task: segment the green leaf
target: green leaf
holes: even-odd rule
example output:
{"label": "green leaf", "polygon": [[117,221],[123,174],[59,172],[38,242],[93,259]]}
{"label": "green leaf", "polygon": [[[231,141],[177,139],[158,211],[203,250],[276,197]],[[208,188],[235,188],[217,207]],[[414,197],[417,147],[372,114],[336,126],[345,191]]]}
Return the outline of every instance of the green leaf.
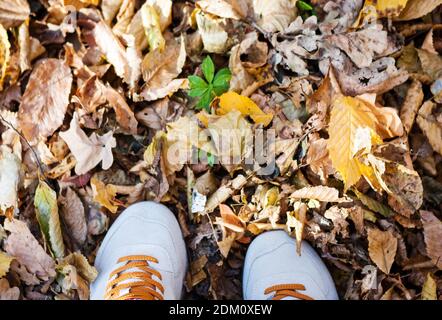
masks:
{"label": "green leaf", "polygon": [[314,9],[313,6],[306,2],[301,0],[298,0],[297,3],[297,7],[301,10],[308,11],[312,11]]}
{"label": "green leaf", "polygon": [[202,66],[202,70],[206,79],[209,83],[212,83],[214,76],[215,71],[215,67],[213,62],[210,56],[207,56],[203,61]]}
{"label": "green leaf", "polygon": [[35,193],[34,204],[36,211],[36,216],[45,240],[49,245],[53,254],[57,258],[62,258],[64,255],[65,249],[62,236],[58,211],[57,200],[55,191],[50,188],[44,181],[40,181]]}
{"label": "green leaf", "polygon": [[207,156],[207,161],[209,166],[212,167],[214,166],[215,162],[215,155],[214,155],[210,153],[208,153]]}
{"label": "green leaf", "polygon": [[202,88],[206,89],[208,87],[208,83],[203,79],[197,76],[193,75],[192,75],[188,77],[190,84],[191,89],[198,88]]}
{"label": "green leaf", "polygon": [[230,86],[230,81],[232,76],[230,71],[228,68],[224,68],[220,70],[219,70],[216,75],[213,82],[214,90],[215,92],[218,96],[228,91]]}
{"label": "green leaf", "polygon": [[213,94],[211,90],[207,90],[201,98],[199,102],[196,107],[198,108],[196,109],[204,109],[209,112],[210,112],[210,104],[213,98]]}
{"label": "green leaf", "polygon": [[189,96],[192,97],[199,97],[203,96],[208,89],[207,87],[203,88],[195,88],[190,90],[189,92]]}

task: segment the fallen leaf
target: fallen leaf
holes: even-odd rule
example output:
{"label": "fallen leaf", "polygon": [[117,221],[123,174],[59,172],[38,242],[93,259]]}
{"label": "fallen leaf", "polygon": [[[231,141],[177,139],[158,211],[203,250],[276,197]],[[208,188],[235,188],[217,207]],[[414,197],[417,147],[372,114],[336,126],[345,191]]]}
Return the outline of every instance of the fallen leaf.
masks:
{"label": "fallen leaf", "polygon": [[252,149],[251,148],[253,136],[251,126],[242,116],[240,112],[236,110],[233,110],[222,116],[210,116],[208,128],[214,147],[215,145],[216,152],[215,153],[219,159],[220,163],[222,164],[230,171],[239,166],[240,166],[243,160],[251,156]]}
{"label": "fallen leaf", "polygon": [[406,131],[408,134],[413,126],[418,111],[422,105],[424,97],[424,94],[422,89],[422,85],[418,80],[414,80],[407,91],[407,95],[402,106],[400,113],[400,117]]}
{"label": "fallen leaf", "polygon": [[138,123],[133,112],[127,103],[124,97],[117,91],[108,85],[105,92],[106,98],[108,102],[112,107],[115,111],[117,121],[121,128],[127,133],[133,135],[137,134],[137,127]]}
{"label": "fallen leaf", "polygon": [[421,210],[420,212],[422,224],[423,224],[426,249],[427,256],[431,259],[435,266],[440,270],[442,269],[442,243],[440,240],[442,236],[442,223],[432,212],[428,211]]}
{"label": "fallen leaf", "polygon": [[434,151],[435,151],[442,155],[442,126],[440,122],[439,123],[432,113],[436,106],[432,101],[426,101],[419,110],[417,117],[417,123],[428,139]]}
{"label": "fallen leaf", "polygon": [[223,0],[200,0],[196,2],[196,6],[203,11],[222,18],[233,19],[240,20],[241,18],[239,14],[235,10],[231,3],[227,1]]}
{"label": "fallen leaf", "polygon": [[64,196],[60,195],[58,199],[60,206],[60,214],[62,218],[68,232],[77,245],[81,247],[85,243],[87,235],[87,226],[86,222],[85,211],[82,201],[74,190],[68,187]]}
{"label": "fallen leaf", "polygon": [[102,136],[92,133],[89,138],[80,127],[79,122],[78,115],[75,111],[68,131],[60,132],[60,136],[68,145],[77,162],[75,169],[76,174],[80,175],[86,173],[95,167],[98,163],[102,162],[102,167],[105,171],[110,168],[113,162],[112,148],[116,147],[116,141],[111,131]]}
{"label": "fallen leaf", "polygon": [[375,212],[380,214],[385,217],[389,217],[394,215],[395,213],[387,206],[377,201],[354,189],[355,190],[353,190],[358,198],[366,207]]}
{"label": "fallen leaf", "polygon": [[372,169],[362,163],[356,158],[354,153],[356,144],[356,133],[358,129],[366,128],[375,134],[377,120],[366,103],[361,100],[354,98],[341,96],[335,100],[331,114],[329,129],[329,138],[327,146],[329,151],[329,155],[334,167],[342,176],[346,189],[358,182],[361,176],[370,177]]}
{"label": "fallen leaf", "polygon": [[182,69],[186,60],[186,50],[184,40],[182,37],[180,43],[172,38],[167,41],[164,51],[157,49],[148,53],[143,60],[142,67],[142,72],[145,83],[144,87],[140,95],[147,101],[151,101],[163,98],[175,92],[179,89],[187,85],[187,79],[175,79],[182,71]]}
{"label": "fallen leaf", "polygon": [[368,28],[357,32],[353,32],[331,36],[329,41],[346,53],[358,68],[370,67],[375,57],[379,55],[387,49],[387,44],[388,40],[387,36],[387,32],[376,26],[373,28]]}
{"label": "fallen leaf", "polygon": [[264,0],[252,0],[254,14],[258,24],[264,31],[269,32],[283,32],[297,16],[296,0],[276,0],[271,2]]}
{"label": "fallen leaf", "polygon": [[0,4],[0,24],[7,28],[7,29],[18,26],[22,23],[29,17],[30,13],[30,6],[26,0],[10,0],[6,1],[2,1]]}
{"label": "fallen leaf", "polygon": [[108,209],[111,213],[116,213],[118,209],[119,202],[115,199],[117,192],[116,187],[110,184],[106,185],[95,177],[92,177],[91,181],[91,185],[93,193],[93,197],[94,201]]}
{"label": "fallen leaf", "polygon": [[10,45],[7,32],[1,24],[0,25],[0,63],[1,67],[0,72],[0,91],[4,90],[3,89],[3,83],[6,76],[8,66],[10,59]]}
{"label": "fallen leaf", "polygon": [[229,38],[228,34],[225,30],[224,24],[225,24],[224,19],[214,17],[206,14],[201,11],[196,14],[196,19],[198,30],[201,35],[204,48],[207,52],[212,53],[216,53],[220,54],[224,53],[227,49],[229,44]]}
{"label": "fallen leaf", "polygon": [[163,51],[165,44],[165,40],[163,37],[161,28],[160,23],[160,17],[155,8],[147,3],[145,3],[140,10],[141,11],[142,23],[145,30],[146,35],[150,50],[153,51],[157,49]]}
{"label": "fallen leaf", "polygon": [[36,212],[36,216],[40,226],[41,231],[56,258],[63,258],[65,249],[62,236],[58,210],[57,199],[55,191],[50,188],[44,181],[40,181],[35,193],[34,204]]}
{"label": "fallen leaf", "polygon": [[0,278],[0,300],[18,300],[20,296],[20,289],[17,287],[13,287],[11,288],[6,278],[2,278],[1,280]]}
{"label": "fallen leaf", "polygon": [[8,273],[11,262],[14,258],[9,256],[1,251],[0,252],[0,279]]}
{"label": "fallen leaf", "polygon": [[290,231],[290,228],[294,228],[296,237],[297,249],[297,254],[301,257],[301,248],[304,232],[305,223],[306,223],[307,206],[303,203],[298,202],[294,207],[295,210],[292,212],[287,212],[287,226]]}
{"label": "fallen leaf", "polygon": [[314,199],[319,201],[328,202],[345,202],[345,199],[339,197],[339,192],[337,189],[324,186],[317,186],[313,187],[307,187],[294,191],[289,197],[293,199]]}
{"label": "fallen leaf", "polygon": [[45,140],[48,136],[52,135],[62,124],[67,110],[73,78],[69,67],[61,60],[51,58],[42,60],[34,69],[30,77],[28,84],[24,93],[18,114],[18,118],[23,135],[30,141],[35,143],[39,139]]}
{"label": "fallen leaf", "polygon": [[17,211],[18,207],[18,191],[20,179],[21,165],[20,159],[5,146],[0,146],[0,189],[2,190],[0,194],[0,214],[8,216],[8,218],[12,218],[13,214]]}
{"label": "fallen leaf", "polygon": [[429,52],[426,50],[416,49],[420,62],[421,63],[423,72],[427,74],[435,81],[440,78],[442,77],[442,58],[439,54],[435,53]]}
{"label": "fallen leaf", "polygon": [[232,91],[225,93],[219,97],[219,108],[216,109],[216,113],[219,115],[224,115],[228,113],[232,110],[236,110],[240,112],[244,116],[250,116],[255,123],[259,124],[263,124],[264,127],[268,126],[273,119],[273,115],[264,113],[256,104],[254,101],[247,97],[238,94]]}
{"label": "fallen leaf", "polygon": [[43,249],[31,233],[28,227],[24,222],[14,219],[11,221],[5,219],[4,228],[11,233],[6,240],[4,248],[8,254],[12,256],[31,273],[34,274],[41,279],[46,281],[50,278],[55,277],[55,265],[53,260]]}
{"label": "fallen leaf", "polygon": [[385,274],[389,274],[391,267],[393,263],[397,248],[397,240],[394,236],[390,231],[381,231],[377,229],[372,228],[368,229],[369,253],[371,260],[376,263],[379,269],[383,271]]}
{"label": "fallen leaf", "polygon": [[438,300],[437,297],[437,286],[435,281],[431,274],[432,273],[428,273],[424,284],[422,289],[421,296],[421,300]]}
{"label": "fallen leaf", "polygon": [[124,0],[102,0],[101,3],[101,7],[103,16],[105,21],[109,24],[110,24],[118,12]]}
{"label": "fallen leaf", "polygon": [[427,0],[423,1],[417,0],[408,0],[406,7],[402,11],[397,20],[406,21],[420,18],[426,15],[442,4],[442,0]]}

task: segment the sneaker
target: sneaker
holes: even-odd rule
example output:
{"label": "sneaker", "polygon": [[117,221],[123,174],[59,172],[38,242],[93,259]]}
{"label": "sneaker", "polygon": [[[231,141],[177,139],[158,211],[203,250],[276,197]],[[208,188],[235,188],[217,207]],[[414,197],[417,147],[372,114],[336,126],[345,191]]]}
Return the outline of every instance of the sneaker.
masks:
{"label": "sneaker", "polygon": [[152,202],[141,202],[131,206],[123,212],[113,224],[107,233],[98,251],[95,262],[95,266],[99,272],[98,276],[91,285],[91,300],[128,300],[132,299],[147,300],[170,300],[181,299],[183,284],[187,266],[187,258],[185,244],[180,227],[173,213],[165,206]]}
{"label": "sneaker", "polygon": [[310,245],[305,241],[302,243],[301,256],[296,253],[296,241],[283,231],[270,231],[264,233],[256,238],[250,245],[246,255],[243,276],[243,296],[245,300],[272,300],[288,299],[311,300],[337,300],[338,297],[335,286],[330,274],[322,260]]}

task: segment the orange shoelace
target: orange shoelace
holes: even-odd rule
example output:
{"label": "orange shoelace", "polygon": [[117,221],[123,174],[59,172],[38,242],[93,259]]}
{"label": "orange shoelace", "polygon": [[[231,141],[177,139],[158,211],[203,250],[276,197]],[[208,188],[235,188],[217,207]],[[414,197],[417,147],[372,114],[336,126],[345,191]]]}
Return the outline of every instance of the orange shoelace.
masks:
{"label": "orange shoelace", "polygon": [[313,298],[307,295],[301,293],[296,290],[300,290],[302,291],[306,290],[305,286],[301,284],[281,284],[279,285],[272,286],[266,289],[264,293],[267,294],[274,292],[274,296],[273,296],[272,300],[279,300],[290,297],[296,298],[302,300],[314,300]]}
{"label": "orange shoelace", "polygon": [[[106,287],[106,291],[105,300],[164,300],[164,288],[159,282],[152,279],[152,276],[156,276],[161,282],[162,279],[161,274],[150,266],[148,262],[158,263],[158,260],[150,256],[140,255],[124,256],[118,260],[118,263],[126,262],[124,265],[116,269],[110,274],[109,281]],[[122,291],[127,291],[126,293],[122,294]],[[132,282],[125,282],[132,279]]]}

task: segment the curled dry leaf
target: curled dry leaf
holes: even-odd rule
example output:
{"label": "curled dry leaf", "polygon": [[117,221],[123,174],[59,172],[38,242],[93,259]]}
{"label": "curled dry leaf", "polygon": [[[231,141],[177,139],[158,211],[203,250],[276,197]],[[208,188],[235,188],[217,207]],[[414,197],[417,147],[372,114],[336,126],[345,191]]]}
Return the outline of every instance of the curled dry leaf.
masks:
{"label": "curled dry leaf", "polygon": [[31,142],[36,142],[39,138],[44,140],[51,135],[62,125],[68,105],[73,78],[69,67],[61,60],[49,58],[43,60],[34,68],[23,96],[18,115],[20,127],[24,136]]}
{"label": "curled dry leaf", "polygon": [[41,279],[45,281],[55,276],[55,265],[53,260],[43,249],[35,238],[31,233],[26,223],[14,219],[11,221],[7,219],[4,224],[5,230],[11,233],[5,241],[5,245],[4,247],[7,253],[12,256],[31,273],[34,274]]}
{"label": "curled dry leaf", "polygon": [[339,191],[334,188],[323,186],[317,186],[313,187],[306,187],[298,190],[294,192],[290,195],[290,198],[295,199],[314,199],[319,201],[328,202],[345,202],[345,199],[339,197]]}
{"label": "curled dry leaf", "polygon": [[412,128],[418,111],[422,105],[424,97],[422,88],[422,84],[418,81],[414,80],[407,91],[407,95],[401,109],[400,113],[400,117],[403,124],[406,132],[410,132],[411,128]]}
{"label": "curled dry leaf", "polygon": [[432,212],[428,211],[421,210],[420,213],[423,226],[424,230],[424,235],[426,247],[426,251],[427,255],[438,269],[441,270],[442,268],[442,243],[440,240],[442,236],[442,223]]}
{"label": "curled dry leaf", "polygon": [[397,246],[397,240],[394,236],[391,231],[380,231],[380,230],[372,228],[368,230],[369,254],[371,259],[377,266],[381,270],[388,275],[392,266],[396,254]]}
{"label": "curled dry leaf", "polygon": [[30,7],[27,0],[8,0],[0,2],[0,24],[9,29],[9,28],[16,27],[23,23],[30,15]]}
{"label": "curled dry leaf", "polygon": [[85,214],[85,210],[82,202],[80,198],[74,190],[68,187],[64,196],[60,195],[58,199],[60,206],[60,214],[67,229],[68,233],[77,245],[81,247],[85,243],[87,235],[87,227]]}
{"label": "curled dry leaf", "polygon": [[232,4],[225,0],[200,0],[196,2],[196,6],[205,12],[209,13],[216,16],[223,18],[240,20],[241,18],[239,14],[235,10]]}
{"label": "curled dry leaf", "polygon": [[102,162],[102,168],[105,170],[110,168],[113,162],[112,148],[116,147],[116,141],[111,131],[102,136],[98,136],[95,132],[89,138],[81,128],[80,128],[78,116],[77,112],[75,112],[71,121],[69,130],[64,132],[60,132],[60,137],[65,141],[75,158],[77,162],[75,167],[75,171],[77,175],[85,174],[92,169],[99,163]]}
{"label": "curled dry leaf", "polygon": [[133,135],[137,134],[137,127],[138,123],[133,112],[127,103],[123,95],[111,87],[107,85],[105,92],[106,98],[111,107],[115,110],[116,119],[122,130],[129,134]]}

